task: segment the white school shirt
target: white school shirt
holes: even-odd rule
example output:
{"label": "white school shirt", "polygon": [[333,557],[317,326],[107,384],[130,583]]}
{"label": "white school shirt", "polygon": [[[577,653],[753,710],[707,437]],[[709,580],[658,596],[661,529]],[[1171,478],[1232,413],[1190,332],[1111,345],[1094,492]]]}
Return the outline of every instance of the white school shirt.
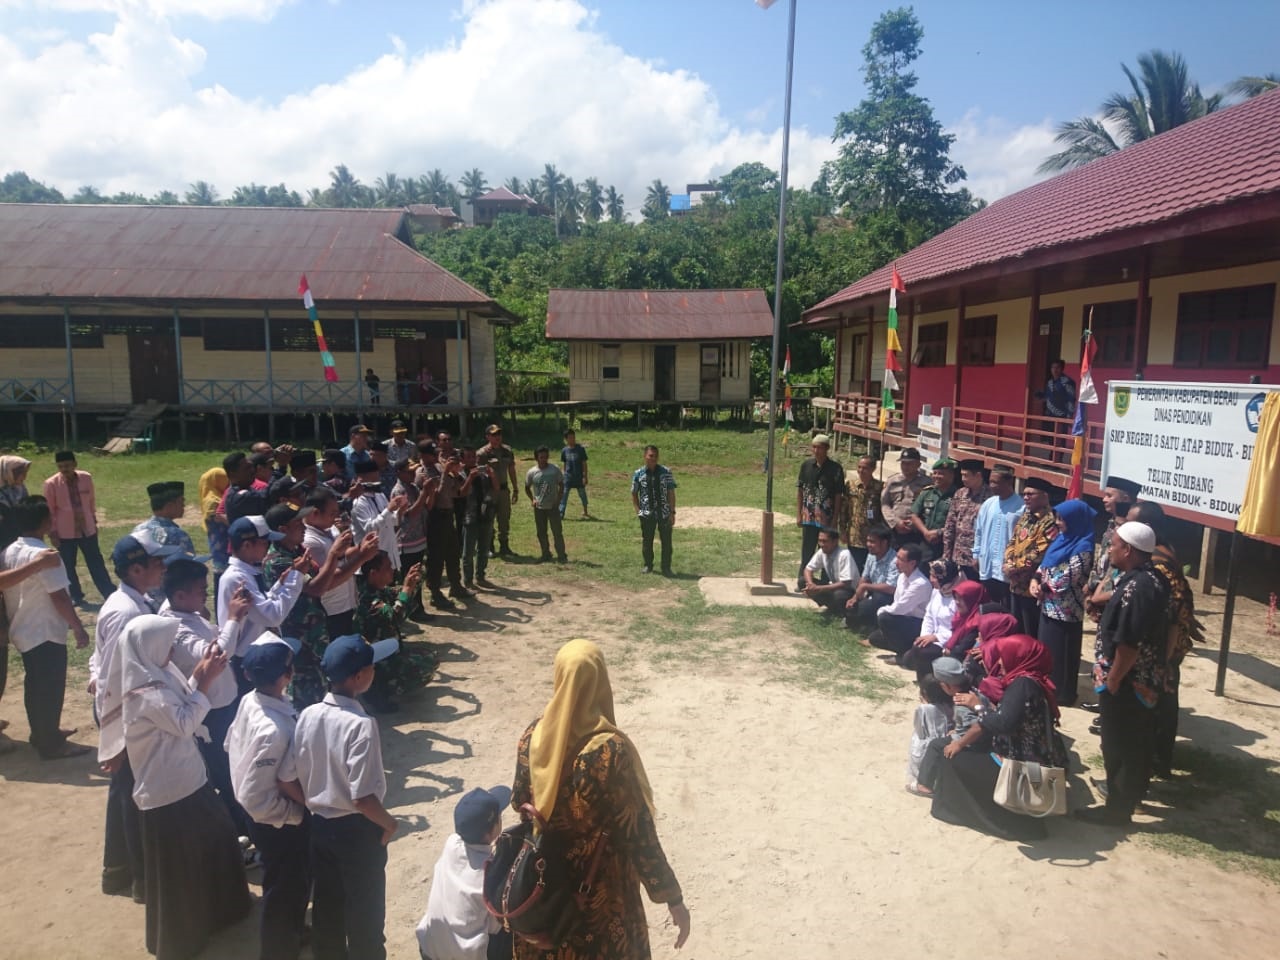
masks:
{"label": "white school shirt", "polygon": [[[326,592],[321,597],[321,603],[328,615],[336,615],[352,610],[357,606],[358,594],[355,578],[351,577],[341,584]],[[313,558],[319,567],[323,567],[337,537],[336,529],[332,528],[325,530],[307,525],[304,537],[304,548],[310,550]]]}
{"label": "white school shirt", "polygon": [[243,656],[253,642],[266,630],[276,630],[289,614],[305,586],[304,577],[296,570],[290,569],[284,578],[271,585],[265,594],[259,586],[260,570],[233,556],[229,558],[228,567],[219,580],[216,610],[219,623],[229,620],[228,612],[230,599],[241,583],[245,584],[251,603],[241,628],[237,645],[232,656]]}
{"label": "white school shirt", "polygon": [[294,738],[297,773],[308,808],[314,814],[331,819],[359,813],[354,800],[374,794],[380,802],[385,796],[386,784],[377,722],[365,712],[357,700],[329,692],[322,701],[303,710],[297,722]]}
{"label": "white school shirt", "polygon": [[923,617],[932,594],[932,586],[928,577],[917,568],[909,577],[904,574],[899,573],[893,601],[888,605],[880,609],[879,614],[891,614],[906,617]]}
{"label": "white school shirt", "polygon": [[195,735],[210,708],[209,700],[198,690],[189,691],[183,699],[167,687],[132,691],[125,696],[142,698],[143,704],[140,715],[125,724],[125,735],[129,762],[135,777],[133,797],[140,810],[151,810],[182,800],[199,790],[207,781],[205,762],[196,743]]}
{"label": "white school shirt", "polygon": [[850,550],[843,547],[839,547],[828,556],[820,547],[806,565],[806,569],[813,573],[824,571],[829,583],[856,583],[860,577],[858,566]]}
{"label": "white school shirt", "polygon": [[[160,615],[177,620],[179,625],[172,657],[172,661],[189,680],[195,667],[211,644],[216,644],[227,657],[234,653],[242,625],[241,621],[227,620],[220,631],[202,614],[174,611],[166,601],[160,610]],[[238,693],[238,687],[233,670],[225,669],[212,681],[206,694],[212,709],[219,709],[233,704]]]}
{"label": "white school shirt", "polygon": [[432,960],[485,960],[489,935],[501,930],[501,923],[486,911],[483,895],[484,863],[492,854],[490,846],[483,844],[467,844],[456,832],[447,838],[435,867],[426,911],[416,929],[421,955]]}
{"label": "white school shirt", "polygon": [[393,568],[398,571],[400,567],[400,551],[396,532],[399,521],[399,514],[390,508],[388,499],[381,493],[361,494],[352,501],[351,516],[354,540],[358,544],[368,532],[376,532],[378,536],[379,548],[389,555]]}
{"label": "white school shirt", "polygon": [[921,636],[933,634],[936,638],[935,644],[942,647],[949,641],[952,633],[952,620],[955,608],[955,595],[945,595],[935,588],[931,595],[922,621]]}
{"label": "white school shirt", "polygon": [[301,824],[305,808],[280,792],[276,782],[297,780],[293,742],[297,716],[290,701],[254,690],[246,694],[238,706],[236,717],[228,730],[225,745],[229,757],[231,781],[235,798],[254,822],[274,827]]}
{"label": "white school shirt", "polygon": [[[89,661],[90,678],[97,682],[97,690],[102,694],[119,638],[128,622],[137,616],[154,613],[155,609],[148,598],[125,583],[121,581],[116,590],[107,596],[98,612],[95,625],[94,648]],[[100,719],[102,715],[102,705],[99,701],[98,706]]]}
{"label": "white school shirt", "polygon": [[[9,620],[10,642],[21,653],[26,653],[45,643],[57,643],[65,646],[68,626],[54,606],[50,595],[68,588],[69,582],[64,568],[59,566],[52,569],[42,570],[4,591],[5,606]],[[35,559],[49,547],[44,541],[34,537],[21,537],[8,546],[0,557],[0,568],[12,570]]]}

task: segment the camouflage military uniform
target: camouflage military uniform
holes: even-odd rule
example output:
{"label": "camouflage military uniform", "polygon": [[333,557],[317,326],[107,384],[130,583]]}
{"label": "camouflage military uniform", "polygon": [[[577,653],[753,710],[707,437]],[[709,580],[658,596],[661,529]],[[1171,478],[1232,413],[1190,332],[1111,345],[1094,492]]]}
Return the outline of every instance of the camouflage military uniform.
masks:
{"label": "camouflage military uniform", "polygon": [[398,587],[392,586],[377,590],[365,585],[361,590],[354,620],[354,629],[370,644],[393,636],[401,640],[399,651],[377,665],[376,685],[386,692],[395,695],[402,695],[422,689],[433,677],[438,663],[437,658],[420,644],[407,644],[400,634],[408,607],[398,602]]}

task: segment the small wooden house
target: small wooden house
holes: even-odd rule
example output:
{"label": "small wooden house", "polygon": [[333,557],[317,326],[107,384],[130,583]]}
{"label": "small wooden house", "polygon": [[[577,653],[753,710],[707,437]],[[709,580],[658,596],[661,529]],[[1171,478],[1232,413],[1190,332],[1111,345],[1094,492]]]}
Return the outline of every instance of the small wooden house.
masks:
{"label": "small wooden house", "polygon": [[763,290],[583,290],[553,289],[549,292],[546,337],[569,342],[570,400],[695,405],[744,404],[750,400],[750,356],[752,339],[772,336],[774,318]]}

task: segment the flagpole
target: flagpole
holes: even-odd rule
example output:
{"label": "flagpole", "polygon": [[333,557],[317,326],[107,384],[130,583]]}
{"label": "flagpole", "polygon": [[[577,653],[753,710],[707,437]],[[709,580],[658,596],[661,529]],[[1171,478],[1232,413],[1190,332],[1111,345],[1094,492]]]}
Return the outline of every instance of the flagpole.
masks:
{"label": "flagpole", "polygon": [[766,465],[766,503],[762,521],[762,547],[760,580],[762,584],[773,584],[773,484],[775,464],[775,437],[777,421],[777,376],[780,344],[786,210],[795,26],[797,0],[789,0],[789,17],[786,52],[782,153],[780,171],[773,328],[770,374],[769,427]]}

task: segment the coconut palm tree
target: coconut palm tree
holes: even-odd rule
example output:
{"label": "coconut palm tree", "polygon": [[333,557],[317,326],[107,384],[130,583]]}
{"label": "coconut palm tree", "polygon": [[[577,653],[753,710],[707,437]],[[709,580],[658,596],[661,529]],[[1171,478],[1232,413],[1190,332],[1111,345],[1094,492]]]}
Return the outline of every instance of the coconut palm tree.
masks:
{"label": "coconut palm tree", "polygon": [[541,191],[540,198],[543,203],[554,210],[558,209],[559,203],[563,197],[565,178],[556,168],[553,164],[546,164],[539,186]]}
{"label": "coconut palm tree", "polygon": [[76,193],[71,197],[71,203],[94,204],[100,204],[106,201],[98,189],[91,185],[85,185],[80,187]]}
{"label": "coconut palm tree", "polygon": [[362,185],[345,164],[339,164],[331,172],[331,182],[327,194],[327,201],[329,205],[336,207],[353,207],[361,205]]}
{"label": "coconut palm tree", "polygon": [[618,193],[614,186],[610,185],[607,189],[605,195],[605,208],[610,221],[617,223],[623,222],[625,217],[624,199],[622,195]]}
{"label": "coconut palm tree", "polygon": [[180,199],[175,192],[168,190],[161,190],[154,195],[149,202],[151,205],[164,205],[168,206],[180,204]]}
{"label": "coconut palm tree", "polygon": [[477,168],[473,168],[462,175],[459,182],[461,189],[462,196],[471,202],[488,191],[488,185],[482,171]]}
{"label": "coconut palm tree", "polygon": [[376,180],[374,189],[375,205],[381,207],[402,207],[407,203],[404,194],[403,183],[395,173],[389,172]]}
{"label": "coconut palm tree", "polygon": [[512,193],[519,195],[525,192],[525,188],[519,177],[512,176],[505,182],[504,186]]}
{"label": "coconut palm tree", "polygon": [[427,174],[420,178],[420,186],[424,197],[424,201],[439,206],[448,206],[450,191],[454,189],[452,184],[439,168],[435,168]]}
{"label": "coconut palm tree", "polygon": [[1229,84],[1226,91],[1228,95],[1245,99],[1249,99],[1280,87],[1280,74],[1274,73],[1269,73],[1263,76],[1243,76]]}
{"label": "coconut palm tree", "polygon": [[648,189],[642,211],[645,220],[651,222],[665,218],[669,215],[671,193],[668,187],[659,179],[655,179],[651,184]]}
{"label": "coconut palm tree", "polygon": [[206,181],[200,180],[191,184],[185,195],[185,202],[190,205],[211,206],[217,204],[217,190]]}
{"label": "coconut palm tree", "polygon": [[1055,140],[1066,148],[1047,158],[1037,170],[1042,173],[1056,172],[1076,167],[1152,137],[1220,109],[1224,101],[1221,93],[1205,97],[1197,84],[1190,80],[1187,66],[1180,54],[1154,50],[1138,56],[1138,77],[1124,64],[1122,69],[1130,85],[1131,93],[1115,92],[1102,103],[1101,118],[1083,117],[1060,124]]}
{"label": "coconut palm tree", "polygon": [[585,219],[589,222],[597,222],[602,219],[604,212],[604,194],[603,189],[595,177],[585,179],[582,185],[582,212]]}

